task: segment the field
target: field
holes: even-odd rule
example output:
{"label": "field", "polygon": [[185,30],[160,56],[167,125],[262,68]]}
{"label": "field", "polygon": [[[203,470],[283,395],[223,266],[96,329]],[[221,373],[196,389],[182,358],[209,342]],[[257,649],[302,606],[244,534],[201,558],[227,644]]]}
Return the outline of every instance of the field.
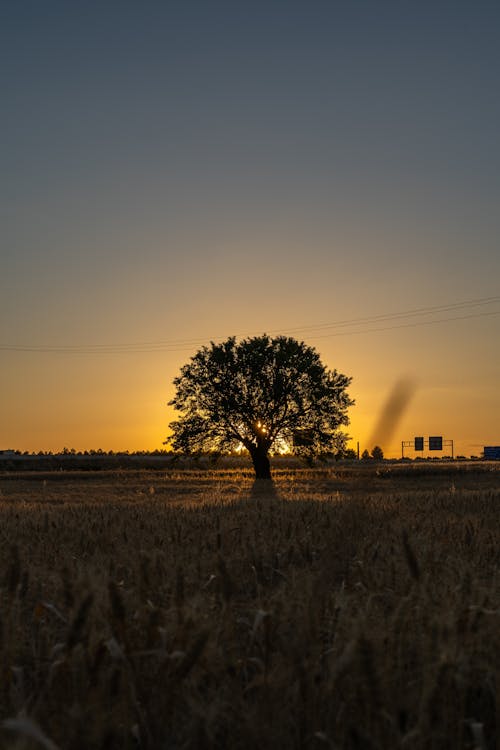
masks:
{"label": "field", "polygon": [[0,473],[0,746],[8,750],[44,748],[48,750],[226,748],[233,750],[294,748],[343,749],[494,750],[499,732],[500,596],[500,466],[479,462],[472,464],[375,464],[313,470],[278,471],[274,483],[254,483],[249,470]]}

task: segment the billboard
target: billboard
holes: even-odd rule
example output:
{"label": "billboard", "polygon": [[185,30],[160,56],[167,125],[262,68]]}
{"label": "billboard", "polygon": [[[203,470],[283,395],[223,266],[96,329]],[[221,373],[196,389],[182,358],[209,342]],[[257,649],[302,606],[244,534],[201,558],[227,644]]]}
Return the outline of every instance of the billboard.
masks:
{"label": "billboard", "polygon": [[443,441],[442,436],[430,436],[429,439],[429,450],[436,450],[441,451],[443,448]]}
{"label": "billboard", "polygon": [[484,458],[491,460],[500,460],[500,446],[484,446]]}
{"label": "billboard", "polygon": [[424,449],[424,438],[420,436],[416,437],[414,437],[414,450],[417,451],[423,451]]}

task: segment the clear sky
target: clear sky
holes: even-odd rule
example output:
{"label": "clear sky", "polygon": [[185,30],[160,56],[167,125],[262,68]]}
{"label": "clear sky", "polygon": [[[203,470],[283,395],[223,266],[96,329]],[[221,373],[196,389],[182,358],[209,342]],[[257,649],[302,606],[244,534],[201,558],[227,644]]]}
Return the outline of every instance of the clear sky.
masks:
{"label": "clear sky", "polygon": [[172,413],[166,405],[173,394],[172,380],[199,345],[234,334],[291,333],[316,347],[327,365],[353,377],[350,435],[370,449],[381,410],[398,378],[411,377],[417,386],[401,421],[384,447],[388,455],[399,455],[401,440],[428,434],[454,439],[457,453],[477,454],[485,444],[500,444],[500,148],[500,4],[486,1],[346,2],[275,0],[244,2],[28,2],[0,2],[0,169],[1,254],[0,265],[0,448],[27,450],[161,448]]}

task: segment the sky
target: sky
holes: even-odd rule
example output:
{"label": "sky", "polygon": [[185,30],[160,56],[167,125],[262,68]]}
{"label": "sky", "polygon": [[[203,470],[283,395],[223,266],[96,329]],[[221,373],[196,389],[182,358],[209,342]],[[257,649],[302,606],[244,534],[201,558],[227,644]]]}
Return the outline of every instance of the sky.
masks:
{"label": "sky", "polygon": [[293,335],[316,348],[326,366],[351,376],[350,446],[371,449],[388,399],[398,383],[410,383],[406,408],[391,433],[382,434],[386,456],[400,456],[402,440],[437,434],[454,441],[455,454],[478,455],[484,445],[500,445],[500,210],[500,5],[496,2],[361,2],[272,0],[245,2],[29,2],[0,2],[0,232],[0,449],[37,450],[144,450],[162,448],[172,418],[173,378],[199,347],[213,340],[264,333]]}

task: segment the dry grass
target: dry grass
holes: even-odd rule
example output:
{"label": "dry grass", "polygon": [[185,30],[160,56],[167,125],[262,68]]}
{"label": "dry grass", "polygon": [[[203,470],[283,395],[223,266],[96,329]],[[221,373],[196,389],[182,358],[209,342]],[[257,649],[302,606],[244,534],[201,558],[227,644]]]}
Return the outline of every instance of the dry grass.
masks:
{"label": "dry grass", "polygon": [[440,465],[348,468],[337,470],[280,472],[273,488],[253,486],[249,471],[139,472],[0,476],[0,595],[1,599],[0,674],[1,747],[72,750],[146,748],[347,748],[470,749],[494,750],[498,731],[498,665],[500,661],[500,472],[484,464],[444,468]]}

